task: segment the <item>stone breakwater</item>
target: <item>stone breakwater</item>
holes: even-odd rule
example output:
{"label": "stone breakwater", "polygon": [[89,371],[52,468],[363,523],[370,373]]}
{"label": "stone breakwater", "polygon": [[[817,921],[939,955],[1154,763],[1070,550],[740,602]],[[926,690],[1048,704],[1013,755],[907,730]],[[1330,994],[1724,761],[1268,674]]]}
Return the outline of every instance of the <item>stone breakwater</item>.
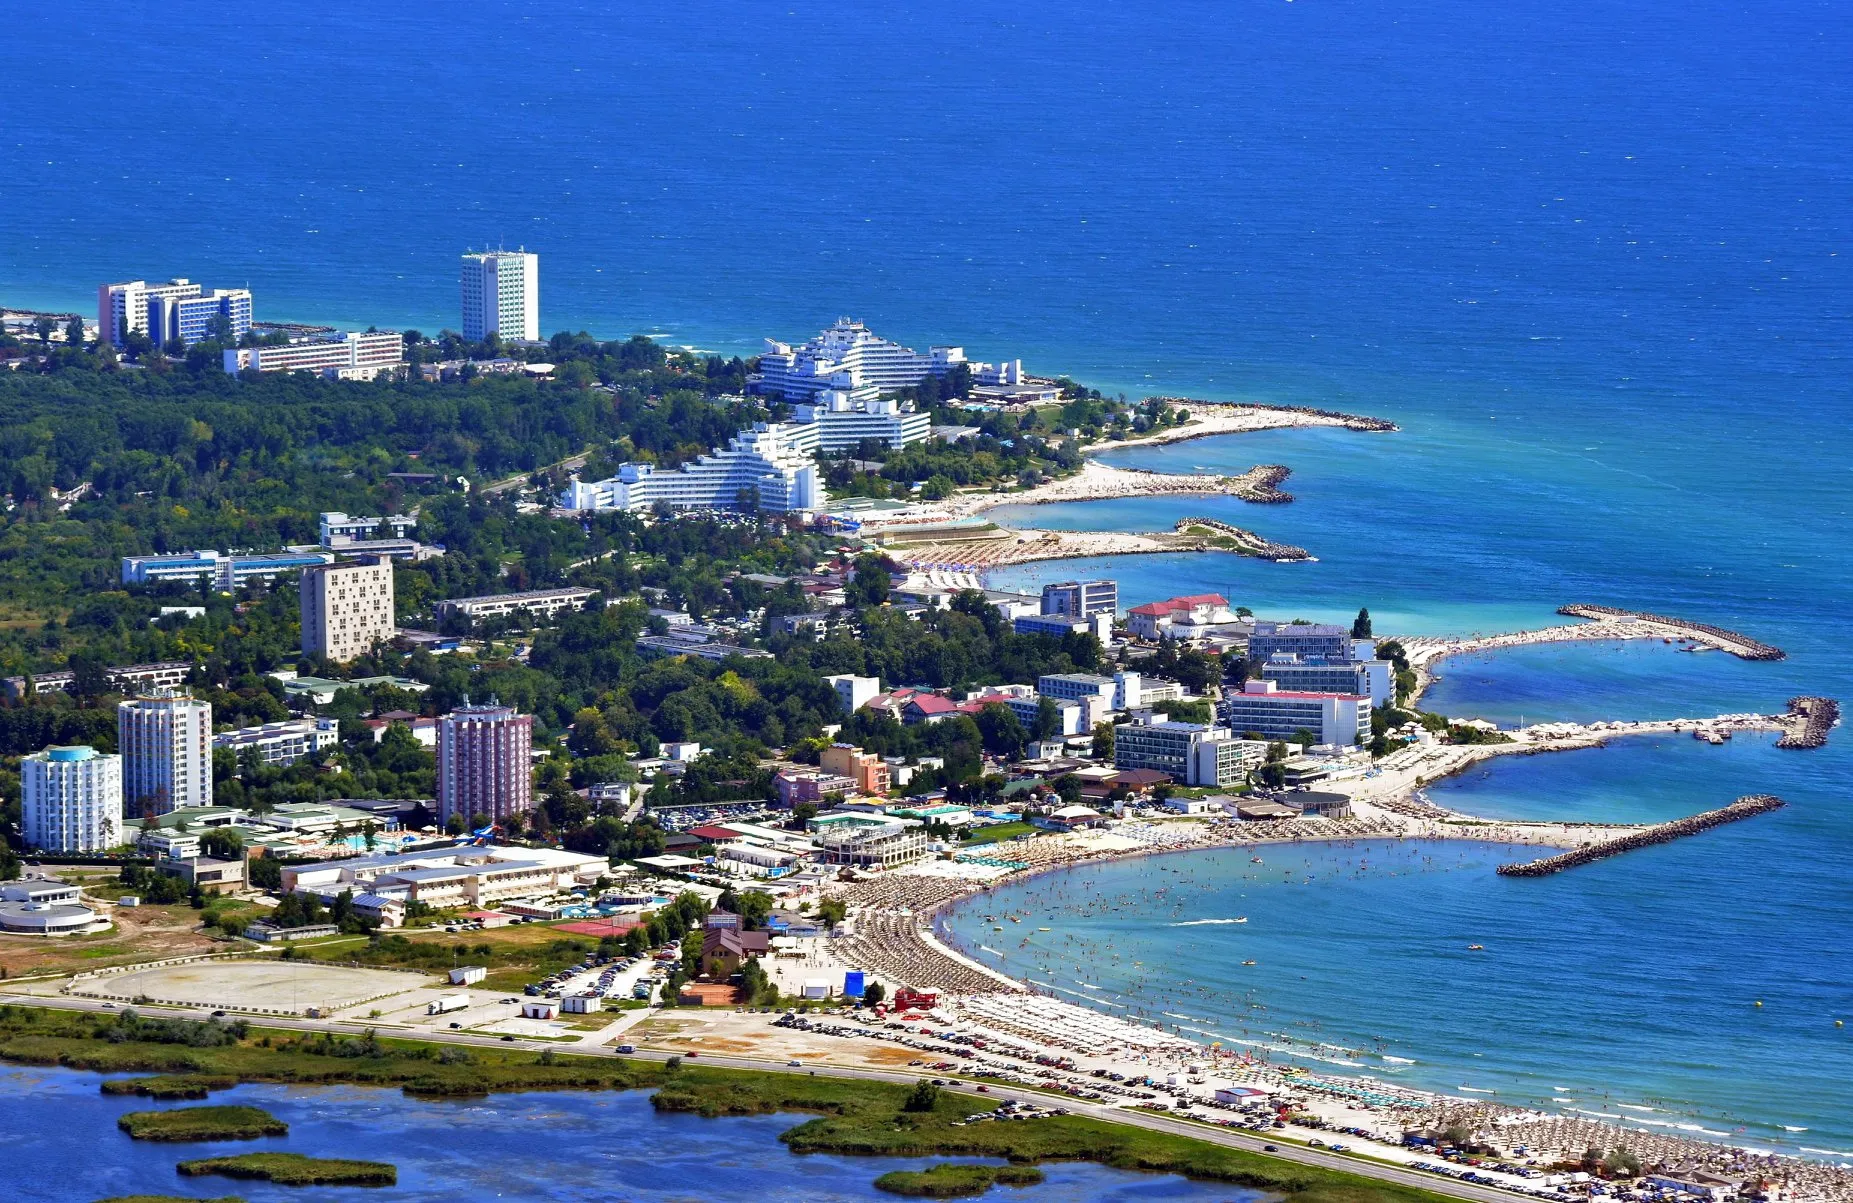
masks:
{"label": "stone breakwater", "polygon": [[1831,698],[1811,696],[1791,698],[1788,703],[1789,716],[1801,719],[1799,724],[1790,728],[1777,742],[1777,748],[1794,749],[1809,749],[1821,747],[1826,743],[1829,730],[1838,723],[1840,713],[1837,701]]}
{"label": "stone breakwater", "polygon": [[1194,526],[1212,531],[1212,542],[1219,537],[1235,541],[1235,546],[1230,549],[1253,557],[1279,562],[1302,562],[1314,559],[1310,552],[1301,547],[1273,542],[1255,533],[1212,518],[1199,516],[1180,518],[1174,527],[1179,535],[1190,535]]}
{"label": "stone breakwater", "polygon": [[1782,649],[1720,627],[1657,614],[1596,605],[1574,604],[1559,607],[1558,614],[1597,620],[1630,619],[1711,637],[1706,641],[1721,649],[1746,660],[1770,661],[1786,659],[1786,654]]}
{"label": "stone breakwater", "polygon": [[1248,483],[1245,491],[1229,490],[1244,500],[1256,504],[1284,504],[1294,501],[1293,495],[1277,488],[1291,473],[1291,469],[1283,465],[1259,465],[1246,474]]}
{"label": "stone breakwater", "polygon": [[1554,856],[1530,862],[1501,865],[1497,869],[1498,875],[1516,877],[1543,877],[1640,848],[1672,841],[1732,822],[1749,818],[1781,808],[1787,804],[1774,795],[1748,795],[1725,807],[1661,824],[1609,840],[1600,841]]}
{"label": "stone breakwater", "polygon": [[[1395,423],[1379,418],[1305,406],[1278,405],[1244,402],[1235,404],[1239,409],[1305,416],[1322,419],[1341,425],[1347,429],[1366,432],[1395,432],[1400,429]],[[1227,407],[1232,403],[1210,402],[1182,397],[1163,396],[1150,399],[1173,405],[1196,407],[1216,406]]]}

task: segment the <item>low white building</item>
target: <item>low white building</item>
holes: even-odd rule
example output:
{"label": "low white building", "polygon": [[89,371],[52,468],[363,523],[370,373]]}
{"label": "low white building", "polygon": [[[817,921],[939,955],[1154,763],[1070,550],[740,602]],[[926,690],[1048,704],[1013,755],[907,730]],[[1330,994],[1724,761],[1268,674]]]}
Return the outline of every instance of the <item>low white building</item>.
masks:
{"label": "low white building", "polygon": [[258,725],[215,734],[211,742],[215,750],[226,749],[239,756],[248,750],[254,751],[260,763],[281,766],[292,764],[307,756],[333,746],[338,742],[338,721],[331,718],[306,718]]}

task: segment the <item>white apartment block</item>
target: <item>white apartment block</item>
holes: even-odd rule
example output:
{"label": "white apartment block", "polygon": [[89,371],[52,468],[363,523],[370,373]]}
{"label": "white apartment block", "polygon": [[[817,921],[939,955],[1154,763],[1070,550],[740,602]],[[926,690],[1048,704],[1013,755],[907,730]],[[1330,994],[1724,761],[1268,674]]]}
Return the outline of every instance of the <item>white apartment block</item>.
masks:
{"label": "white apartment block", "polygon": [[1371,730],[1372,701],[1368,695],[1280,690],[1275,680],[1249,680],[1240,693],[1226,694],[1218,707],[1219,719],[1237,733],[1254,732],[1269,740],[1287,740],[1302,731],[1311,731],[1319,744],[1346,745],[1368,742]]}
{"label": "white apartment block", "polygon": [[800,435],[793,445],[812,453],[834,454],[856,450],[863,441],[872,441],[893,449],[929,438],[931,429],[931,416],[915,410],[911,404],[889,399],[854,399],[844,390],[829,390],[795,406],[791,424]]}
{"label": "white apartment block", "polygon": [[845,713],[852,714],[881,692],[879,677],[862,677],[849,674],[823,676],[823,681],[835,690],[839,703]]}
{"label": "white apartment block", "polygon": [[440,600],[434,604],[435,615],[440,621],[456,614],[475,620],[520,612],[536,618],[551,618],[563,610],[574,610],[583,608],[587,600],[596,594],[596,590],[579,587],[563,588]]}
{"label": "white apartment block", "polygon": [[540,337],[538,267],[538,254],[521,251],[470,252],[462,256],[461,277],[462,333],[467,340],[480,341],[493,333],[505,340],[537,341]]}
{"label": "white apartment block", "polygon": [[321,565],[305,569],[299,585],[302,650],[306,656],[321,656],[335,663],[348,662],[395,635],[393,561],[383,556],[374,560]]}
{"label": "white apartment block", "polygon": [[118,747],[122,762],[122,794],[125,815],[139,817],[149,809],[160,815],[181,807],[211,806],[213,795],[211,744],[212,728],[211,705],[174,689],[120,702],[118,709]]}
{"label": "white apartment block", "polygon": [[333,556],[325,553],[302,551],[256,554],[230,554],[208,549],[172,554],[122,557],[121,577],[123,584],[147,584],[168,581],[212,581],[219,590],[232,592],[252,581],[274,581],[278,576],[315,565],[332,562]]}
{"label": "white apartment block", "polygon": [[100,755],[88,746],[54,747],[21,758],[22,831],[27,847],[53,853],[86,853],[110,849],[122,841],[122,758],[117,755]]}
{"label": "white apartment block", "polygon": [[404,342],[399,332],[350,332],[329,338],[300,338],[285,344],[229,349],[223,353],[223,368],[229,375],[248,370],[260,372],[309,371],[334,379],[351,380],[371,380],[382,374],[395,374],[404,368]]}
{"label": "white apartment block", "polygon": [[254,750],[261,764],[287,766],[338,743],[338,722],[330,718],[305,718],[246,727],[213,735],[213,749],[225,749],[240,755],[247,750]]}
{"label": "white apartment block", "polygon": [[667,471],[650,464],[626,463],[612,479],[587,483],[574,478],[560,498],[560,507],[578,511],[615,509],[645,514],[661,503],[673,510],[705,509],[732,510],[755,507],[764,512],[813,511],[827,499],[814,458],[794,444],[801,436],[789,425],[760,423],[736,436],[728,446]]}
{"label": "white apartment block", "polygon": [[98,295],[99,340],[123,347],[128,333],[140,331],[159,346],[177,337],[189,345],[208,337],[214,319],[222,316],[233,339],[249,331],[252,325],[253,295],[246,289],[204,291],[201,286],[182,277],[169,282],[152,284],[139,280],[99,286]]}
{"label": "white apartment block", "polygon": [[325,548],[332,546],[336,541],[365,541],[373,539],[383,523],[389,524],[393,539],[406,539],[417,524],[417,518],[409,515],[367,516],[352,516],[336,510],[320,513],[319,520],[320,544]]}

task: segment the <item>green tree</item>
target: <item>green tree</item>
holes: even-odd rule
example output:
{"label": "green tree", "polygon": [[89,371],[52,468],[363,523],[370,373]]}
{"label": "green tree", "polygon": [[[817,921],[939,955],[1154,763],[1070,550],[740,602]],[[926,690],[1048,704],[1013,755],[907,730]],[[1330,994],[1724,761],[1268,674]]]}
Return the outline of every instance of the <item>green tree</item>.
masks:
{"label": "green tree", "polygon": [[1361,608],[1351,628],[1351,636],[1355,639],[1366,639],[1372,637],[1372,624],[1368,608]]}
{"label": "green tree", "polygon": [[921,1078],[910,1092],[903,1105],[903,1111],[911,1113],[931,1113],[937,1108],[941,1089],[928,1080]]}
{"label": "green tree", "polygon": [[201,853],[207,856],[222,859],[236,859],[242,856],[245,848],[242,833],[234,828],[226,827],[208,829],[201,837]]}
{"label": "green tree", "polygon": [[818,904],[817,911],[818,920],[827,928],[834,928],[843,922],[847,909],[846,903],[841,898],[825,898]]}
{"label": "green tree", "polygon": [[869,981],[865,986],[862,998],[863,1003],[868,1006],[874,1006],[883,1002],[886,997],[886,988],[878,981]]}

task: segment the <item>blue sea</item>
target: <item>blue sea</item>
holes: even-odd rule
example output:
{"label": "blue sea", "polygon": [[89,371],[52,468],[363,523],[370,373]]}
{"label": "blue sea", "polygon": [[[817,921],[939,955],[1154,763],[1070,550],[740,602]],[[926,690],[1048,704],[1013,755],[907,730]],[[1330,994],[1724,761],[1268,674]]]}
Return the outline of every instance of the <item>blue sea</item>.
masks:
{"label": "blue sea", "polygon": [[[1731,626],[1790,649],[1786,662],[1754,664],[1648,646],[1528,650],[1446,664],[1430,704],[1503,721],[1775,709],[1792,693],[1848,693],[1853,419],[1848,347],[1853,304],[1853,21],[1829,0],[1681,6],[1325,0],[1048,6],[829,4],[271,4],[256,23],[199,0],[120,4],[94,18],[44,6],[13,12],[0,114],[0,304],[88,309],[99,281],[175,275],[254,288],[261,317],[433,330],[457,324],[456,254],[467,246],[524,245],[541,253],[543,325],[752,354],[762,336],[799,339],[845,312],[913,345],[947,342],[1118,392],[1320,405],[1394,418],[1401,434],[1289,431],[1111,452],[1109,462],[1186,471],[1289,464],[1290,506],[1187,499],[1044,507],[1008,518],[1050,526],[1156,529],[1205,511],[1312,550],[1318,562],[1281,566],[1206,554],[1069,562],[1013,570],[1003,581],[1111,574],[1128,602],[1213,589],[1267,616],[1345,619],[1368,605],[1380,632],[1490,631],[1547,622],[1569,600],[1634,605]],[[1412,1059],[1400,1072],[1428,1084],[1659,1107],[1746,1140],[1853,1152],[1853,994],[1849,736],[1815,753],[1661,740],[1499,763],[1444,787],[1451,803],[1503,814],[1658,817],[1769,789],[1792,803],[1780,814],[1544,881],[1500,883],[1488,848],[1307,853],[1299,878],[1250,883],[1240,863],[1198,858],[1192,906],[1249,909],[1253,924],[1167,929],[1148,865],[1090,867],[1115,909],[1085,916],[1088,934],[1181,983],[1215,984],[1190,1012],[1215,1025],[1315,1034]],[[1232,970],[1252,940],[1270,941],[1248,976]]]}

